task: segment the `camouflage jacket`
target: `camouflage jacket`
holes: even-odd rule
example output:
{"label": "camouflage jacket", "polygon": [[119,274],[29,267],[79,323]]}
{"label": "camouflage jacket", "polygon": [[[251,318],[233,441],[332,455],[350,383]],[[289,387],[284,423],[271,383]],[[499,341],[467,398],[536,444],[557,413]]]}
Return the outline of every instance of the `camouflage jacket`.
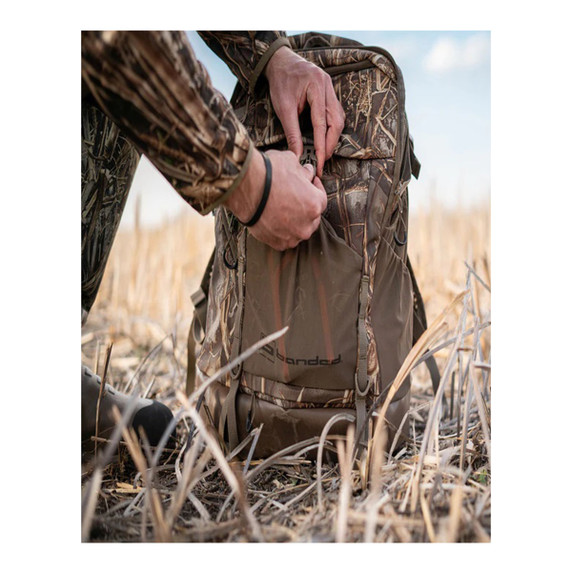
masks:
{"label": "camouflage jacket", "polygon": [[[214,88],[204,67],[196,58],[185,32],[82,32],[82,85],[97,104],[122,130],[142,153],[146,155],[177,191],[193,207],[204,215],[225,200],[241,181],[248,167],[253,147],[250,137],[223,96]],[[283,32],[202,32],[201,36],[213,51],[224,60],[244,87],[253,91],[266,63],[277,49],[288,42]]]}

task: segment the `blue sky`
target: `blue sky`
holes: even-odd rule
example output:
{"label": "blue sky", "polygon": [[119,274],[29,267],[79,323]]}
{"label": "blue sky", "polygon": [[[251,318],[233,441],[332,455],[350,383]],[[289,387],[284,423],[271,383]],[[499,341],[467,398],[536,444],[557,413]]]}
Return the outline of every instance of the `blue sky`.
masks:
{"label": "blue sky", "polygon": [[[491,81],[491,62],[490,31],[329,31],[327,32],[357,40],[366,45],[382,46],[391,53],[403,72],[406,89],[406,108],[417,154],[422,164],[420,180],[410,184],[410,201],[413,211],[434,198],[449,206],[474,203],[490,197]],[[188,207],[176,194],[148,162],[143,160],[136,176],[124,217],[124,226],[132,225],[135,197],[141,197],[143,223],[156,224]],[[191,31],[189,37],[198,58],[205,66],[215,87],[230,99],[236,81],[226,65],[208,48],[196,33]],[[298,33],[305,30],[291,30],[289,34]]]}

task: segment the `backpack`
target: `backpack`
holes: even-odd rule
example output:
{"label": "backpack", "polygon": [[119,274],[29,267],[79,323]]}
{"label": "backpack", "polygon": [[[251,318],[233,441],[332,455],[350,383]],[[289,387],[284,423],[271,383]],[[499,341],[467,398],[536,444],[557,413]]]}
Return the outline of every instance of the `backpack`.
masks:
{"label": "backpack", "polygon": [[[358,444],[366,444],[372,430],[372,408],[388,389],[410,349],[427,327],[423,303],[407,253],[408,215],[408,184],[412,176],[418,177],[420,167],[408,129],[403,78],[391,55],[379,47],[366,47],[355,41],[325,34],[310,33],[289,37],[292,49],[329,73],[346,115],[345,126],[332,158],[325,163],[322,180],[329,199],[318,230],[294,249],[278,252],[254,239],[229,211],[220,206],[215,212],[216,245],[199,290],[192,297],[195,313],[189,337],[188,391],[192,390],[195,362],[205,380],[270,334],[288,326],[286,333],[262,347],[205,390],[204,410],[232,451],[256,426],[264,425],[256,446],[256,457],[266,457],[286,447],[319,435],[332,416],[345,411],[355,421]],[[266,85],[253,96],[238,84],[230,101],[258,149],[287,149],[284,133],[272,107]],[[385,415],[390,438],[400,443],[406,438],[411,383],[408,378],[395,395]],[[311,121],[306,113],[300,119],[304,148],[301,162],[315,161]],[[435,389],[440,375],[432,356],[427,361]],[[345,433],[349,421],[341,419],[335,429]]]}

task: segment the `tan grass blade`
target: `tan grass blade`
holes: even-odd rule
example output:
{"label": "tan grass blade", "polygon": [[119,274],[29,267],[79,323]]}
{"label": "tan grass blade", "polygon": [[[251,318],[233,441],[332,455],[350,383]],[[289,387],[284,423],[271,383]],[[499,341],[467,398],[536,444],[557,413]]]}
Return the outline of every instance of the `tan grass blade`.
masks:
{"label": "tan grass blade", "polygon": [[185,461],[181,472],[180,467],[181,459],[184,453],[182,448],[175,463],[175,471],[178,481],[178,485],[173,497],[166,516],[167,521],[170,529],[174,526],[175,521],[183,507],[184,503],[187,498],[194,504],[204,520],[211,520],[206,510],[200,501],[192,494],[191,490],[198,480],[202,477],[205,466],[212,457],[209,449],[205,447],[201,454],[199,455],[203,442],[201,435],[194,442],[192,448],[185,454]]}
{"label": "tan grass blade", "polygon": [[216,461],[229,485],[235,494],[239,492],[239,486],[236,477],[224,455],[219,445],[217,440],[213,437],[200,416],[191,405],[190,400],[182,391],[178,390],[176,395],[180,401],[197,428]]}
{"label": "tan grass blade", "polygon": [[[152,467],[148,466],[134,430],[131,428],[123,427],[123,436],[133,460],[137,468],[142,475],[151,510],[151,514],[155,531],[157,535],[157,539],[162,542],[168,542],[172,540],[170,528],[167,524],[158,491],[153,487],[152,474]],[[117,424],[121,422],[121,416],[117,408],[114,412]]]}
{"label": "tan grass blade", "polygon": [[486,413],[486,407],[479,387],[478,386],[474,370],[476,366],[472,362],[469,374],[469,378],[474,390],[477,406],[484,438],[487,449],[488,458],[491,459],[491,445],[490,422]]}
{"label": "tan grass blade", "polygon": [[336,520],[336,533],[335,538],[336,542],[345,542],[348,525],[348,513],[350,496],[352,488],[352,479],[351,475],[353,450],[354,434],[355,430],[354,425],[348,425],[347,438],[345,444],[341,438],[336,441],[341,477],[342,481],[339,494],[337,519]]}
{"label": "tan grass blade", "polygon": [[332,426],[339,421],[344,420],[350,421],[355,421],[355,416],[348,413],[341,413],[330,418],[322,430],[319,442],[316,464],[316,475],[318,499],[318,507],[321,511],[323,508],[323,494],[321,478],[322,476],[322,466],[324,445],[328,434]]}
{"label": "tan grass blade", "polygon": [[91,527],[96,506],[98,493],[101,485],[103,474],[102,468],[97,466],[89,482],[88,483],[82,499],[82,516],[81,537],[83,542],[87,541],[89,538]]}
{"label": "tan grass blade", "polygon": [[[427,421],[426,428],[419,454],[415,473],[413,477],[413,481],[411,503],[411,510],[416,511],[419,496],[419,487],[424,458],[432,438],[432,431],[437,429],[434,425],[441,407],[442,399],[447,381],[450,377],[456,360],[457,351],[461,344],[465,333],[463,325],[467,307],[467,300],[466,295],[470,291],[465,289],[453,302],[457,302],[462,296],[464,303],[458,328],[457,339],[453,347],[441,378],[441,381],[433,400]],[[436,444],[439,440],[435,438]]]}
{"label": "tan grass blade", "polygon": [[436,542],[436,536],[434,528],[431,519],[431,515],[429,506],[426,498],[424,494],[420,494],[420,504],[425,525],[426,529],[430,542]]}
{"label": "tan grass blade", "polygon": [[263,538],[259,525],[247,504],[242,479],[242,474],[231,467],[229,463],[226,459],[219,445],[217,440],[213,437],[200,416],[191,405],[190,401],[182,391],[177,391],[178,398],[185,406],[189,415],[208,446],[237,500],[241,506],[243,517],[249,525],[256,539],[261,541]]}
{"label": "tan grass blade", "polygon": [[374,542],[375,538],[375,530],[378,523],[379,510],[390,500],[390,495],[387,493],[381,497],[372,495],[368,496],[366,508],[366,516],[364,536],[364,542],[369,543]]}
{"label": "tan grass blade", "polygon": [[107,348],[106,355],[105,364],[100,386],[99,391],[98,398],[96,403],[95,438],[95,444],[94,446],[95,454],[97,457],[98,447],[99,427],[100,411],[100,407],[101,401],[105,393],[105,388],[107,381],[108,376],[110,359],[113,346],[112,342]]}
{"label": "tan grass blade", "polygon": [[253,478],[268,468],[272,466],[292,453],[298,451],[302,451],[312,445],[317,446],[319,439],[318,437],[313,437],[306,440],[296,443],[281,450],[266,458],[246,475],[246,481],[249,482],[253,480]]}
{"label": "tan grass blade", "polygon": [[[435,340],[439,338],[446,330],[447,326],[447,318],[457,304],[465,295],[467,291],[465,290],[457,295],[453,300],[441,313],[427,329],[422,335],[413,347],[408,354],[396,376],[389,390],[386,398],[378,413],[378,420],[374,432],[373,438],[370,442],[370,446],[375,447],[376,440],[381,439],[381,433],[385,424],[385,416],[390,403],[414,365]],[[366,487],[367,479],[372,468],[367,466],[366,481],[361,484]]]}
{"label": "tan grass blade", "polygon": [[457,486],[455,487],[451,496],[449,515],[445,523],[445,525],[436,538],[440,542],[445,542],[449,543],[456,542],[458,538],[460,523],[462,516],[463,490],[462,482],[458,482]]}

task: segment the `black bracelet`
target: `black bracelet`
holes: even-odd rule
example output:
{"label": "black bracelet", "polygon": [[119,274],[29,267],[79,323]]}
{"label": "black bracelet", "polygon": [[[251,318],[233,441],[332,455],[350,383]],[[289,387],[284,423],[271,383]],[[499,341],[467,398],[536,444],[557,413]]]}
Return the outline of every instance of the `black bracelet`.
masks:
{"label": "black bracelet", "polygon": [[264,210],[270,193],[272,178],[272,167],[270,161],[264,152],[261,152],[262,156],[264,160],[266,169],[266,174],[263,192],[260,202],[256,211],[252,217],[249,221],[243,224],[248,227],[250,227],[257,223],[261,216]]}

